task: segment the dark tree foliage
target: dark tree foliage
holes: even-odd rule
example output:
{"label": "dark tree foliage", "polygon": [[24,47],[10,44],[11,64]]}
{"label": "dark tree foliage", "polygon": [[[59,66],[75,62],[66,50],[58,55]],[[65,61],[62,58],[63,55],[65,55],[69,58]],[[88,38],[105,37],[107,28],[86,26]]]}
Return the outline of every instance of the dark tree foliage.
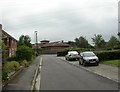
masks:
{"label": "dark tree foliage", "polygon": [[31,42],[31,38],[27,35],[21,35],[18,42],[18,46],[25,45],[29,47],[32,47],[32,44],[29,42]]}

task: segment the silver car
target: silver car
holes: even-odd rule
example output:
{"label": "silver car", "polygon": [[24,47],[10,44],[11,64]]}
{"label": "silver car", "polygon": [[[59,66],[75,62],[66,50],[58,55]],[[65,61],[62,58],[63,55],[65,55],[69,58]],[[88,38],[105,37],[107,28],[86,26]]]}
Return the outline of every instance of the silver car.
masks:
{"label": "silver car", "polygon": [[88,64],[94,64],[98,66],[99,64],[99,60],[97,56],[91,51],[87,51],[85,52],[81,52],[80,55],[79,64],[86,66]]}
{"label": "silver car", "polygon": [[79,60],[80,56],[78,52],[76,51],[68,51],[68,53],[65,57],[66,60],[73,60],[71,59]]}

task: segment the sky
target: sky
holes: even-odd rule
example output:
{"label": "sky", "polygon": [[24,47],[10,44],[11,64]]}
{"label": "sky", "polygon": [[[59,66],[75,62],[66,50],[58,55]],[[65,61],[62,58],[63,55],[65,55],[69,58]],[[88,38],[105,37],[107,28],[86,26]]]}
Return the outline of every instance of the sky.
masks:
{"label": "sky", "polygon": [[112,35],[117,37],[118,29],[118,1],[120,0],[2,0],[1,3],[2,8],[0,10],[0,24],[4,25],[3,26],[3,29],[11,35],[18,40],[21,35],[28,35],[31,37],[32,43],[35,43],[35,31],[37,31],[38,35],[38,41],[44,40],[57,41],[62,41],[60,40],[69,41],[73,41],[77,37],[84,36],[90,42],[88,43],[92,43],[92,39],[90,38],[94,37],[94,34],[101,34],[106,41],[108,41]]}

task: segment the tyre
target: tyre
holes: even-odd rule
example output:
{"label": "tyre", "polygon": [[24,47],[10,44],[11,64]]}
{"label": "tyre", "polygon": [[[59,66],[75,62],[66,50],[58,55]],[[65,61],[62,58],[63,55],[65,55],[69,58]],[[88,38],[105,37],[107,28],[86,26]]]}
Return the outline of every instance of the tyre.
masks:
{"label": "tyre", "polygon": [[67,58],[64,59],[67,60]]}
{"label": "tyre", "polygon": [[83,64],[83,60],[79,59],[79,62],[82,66]]}
{"label": "tyre", "polygon": [[83,62],[83,66],[86,66],[86,64],[87,63]]}
{"label": "tyre", "polygon": [[94,64],[97,66],[99,66],[99,63]]}

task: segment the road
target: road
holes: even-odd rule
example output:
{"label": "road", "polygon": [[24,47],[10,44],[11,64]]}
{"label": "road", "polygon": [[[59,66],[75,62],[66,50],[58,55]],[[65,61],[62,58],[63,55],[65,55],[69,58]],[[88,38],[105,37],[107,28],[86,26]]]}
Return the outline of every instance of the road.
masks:
{"label": "road", "polygon": [[40,83],[41,83],[40,88],[42,90],[118,90],[118,83],[115,82],[106,78],[100,76],[93,73],[87,71],[81,68],[78,68],[69,64],[64,61],[63,61],[59,59],[55,57],[57,56],[51,55],[43,55],[42,58],[43,64],[42,62],[41,74],[40,72],[41,76]]}

